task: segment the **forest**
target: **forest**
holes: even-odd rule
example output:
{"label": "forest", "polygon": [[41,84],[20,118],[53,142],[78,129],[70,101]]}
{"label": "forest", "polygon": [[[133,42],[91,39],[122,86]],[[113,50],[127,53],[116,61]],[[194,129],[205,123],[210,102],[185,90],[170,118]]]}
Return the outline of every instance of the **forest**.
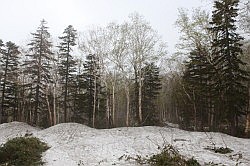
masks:
{"label": "forest", "polygon": [[194,9],[191,15],[186,9],[180,9],[175,25],[179,30],[180,38],[176,53],[169,55],[166,44],[157,32],[144,17],[137,13],[130,14],[127,21],[120,23],[113,22],[103,27],[96,26],[89,30],[77,30],[71,25],[67,26],[55,42],[49,31],[49,26],[46,20],[41,20],[40,25],[31,33],[32,39],[24,46],[19,46],[11,41],[0,41],[0,124],[13,121],[18,121],[45,128],[61,123],[74,122],[84,124],[94,128],[111,128],[125,126],[147,126],[151,125],[162,126],[169,122],[179,124],[180,128],[193,131],[219,131],[235,136],[250,137],[250,74],[250,2],[235,0],[215,0],[212,12],[207,11],[200,8]]}

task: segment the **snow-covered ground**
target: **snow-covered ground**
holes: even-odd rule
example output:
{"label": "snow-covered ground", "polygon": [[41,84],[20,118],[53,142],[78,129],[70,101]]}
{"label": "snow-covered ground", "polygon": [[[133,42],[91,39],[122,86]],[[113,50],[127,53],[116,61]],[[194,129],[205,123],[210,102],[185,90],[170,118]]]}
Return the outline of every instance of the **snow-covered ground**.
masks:
{"label": "snow-covered ground", "polygon": [[[24,133],[34,133],[32,134],[48,144],[51,148],[44,153],[43,159],[46,163],[47,166],[97,166],[95,165],[110,166],[114,165],[123,166],[134,166],[139,164],[132,160],[126,160],[126,156],[135,157],[138,155],[144,157],[150,156],[161,151],[158,147],[162,147],[168,144],[172,144],[180,153],[188,158],[194,157],[196,159],[202,164],[213,162],[213,164],[234,166],[238,164],[242,166],[250,166],[250,139],[243,139],[234,137],[219,133],[214,133],[190,132],[181,130],[176,128],[166,127],[129,127],[109,129],[104,129],[100,130],[91,128],[80,124],[72,123],[65,123],[54,126],[47,129],[41,130],[20,122],[14,122],[6,124],[0,124],[0,144],[4,143],[10,138],[26,135]],[[226,154],[218,154],[204,148],[212,145],[213,142],[218,147],[228,147],[234,150],[232,153]]]}

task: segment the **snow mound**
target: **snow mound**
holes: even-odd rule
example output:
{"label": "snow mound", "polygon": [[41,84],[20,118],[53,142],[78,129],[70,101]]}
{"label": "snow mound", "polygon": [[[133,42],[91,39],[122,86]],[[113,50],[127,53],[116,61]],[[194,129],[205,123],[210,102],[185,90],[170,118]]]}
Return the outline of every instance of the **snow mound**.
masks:
{"label": "snow mound", "polygon": [[[180,153],[188,158],[194,157],[197,160],[202,164],[212,162],[219,165],[227,165],[232,166],[237,164],[242,166],[246,166],[250,165],[250,140],[232,137],[225,134],[217,133],[190,132],[170,127],[155,127],[151,126],[143,127],[128,127],[109,129],[95,129],[76,123],[63,123],[43,130],[39,130],[24,123],[14,122],[13,123],[0,125],[0,141],[5,142],[7,138],[14,137],[19,133],[26,133],[27,128],[35,136],[48,143],[51,148],[45,152],[43,158],[47,166],[93,166],[97,165],[108,166],[114,165],[123,166],[131,166],[138,165],[134,160],[126,160],[126,156],[135,157],[139,156],[146,157],[160,152],[160,148],[161,148],[168,144],[172,144]],[[224,147],[226,146],[234,150],[233,152],[228,154],[219,154],[205,149],[205,148],[214,144],[218,147]]]}
{"label": "snow mound", "polygon": [[[74,138],[74,137],[78,137],[82,135],[82,133],[91,132],[95,130],[96,129],[93,129],[84,125],[76,123],[61,123],[46,129],[42,130],[38,133],[38,135],[44,138],[49,140],[50,141],[58,141],[62,143],[63,142],[68,142]],[[57,140],[54,139],[55,136]]]}
{"label": "snow mound", "polygon": [[25,134],[29,134],[37,132],[41,129],[34,127],[33,127],[25,123],[19,122],[12,122],[10,123],[4,123],[0,125],[0,144],[2,144],[6,142],[7,140],[12,138],[24,136]]}

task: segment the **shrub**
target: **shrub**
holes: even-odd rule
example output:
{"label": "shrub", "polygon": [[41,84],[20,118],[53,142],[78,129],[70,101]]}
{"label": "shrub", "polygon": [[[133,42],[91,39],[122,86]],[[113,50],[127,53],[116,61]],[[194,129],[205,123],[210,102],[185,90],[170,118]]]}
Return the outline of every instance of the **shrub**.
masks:
{"label": "shrub", "polygon": [[4,144],[0,146],[0,166],[2,165],[7,166],[32,166],[43,165],[43,162],[41,161],[42,153],[48,149],[49,147],[45,143],[40,141],[38,138],[32,137],[18,137],[8,141]]}
{"label": "shrub", "polygon": [[227,147],[208,147],[204,149],[206,149],[212,151],[216,153],[225,154],[233,152],[233,150]]}
{"label": "shrub", "polygon": [[187,166],[200,166],[200,164],[196,160],[192,158],[192,159],[185,160],[179,153],[172,145],[168,145],[168,146],[164,148],[160,154],[153,155],[148,161],[152,166]]}
{"label": "shrub", "polygon": [[233,152],[233,150],[227,147],[226,148],[222,147],[218,147],[220,148],[216,148],[214,149],[215,153],[218,153],[225,154]]}
{"label": "shrub", "polygon": [[200,166],[200,165],[197,160],[194,159],[194,158],[190,158],[192,159],[188,159],[186,162],[186,165],[189,166]]}

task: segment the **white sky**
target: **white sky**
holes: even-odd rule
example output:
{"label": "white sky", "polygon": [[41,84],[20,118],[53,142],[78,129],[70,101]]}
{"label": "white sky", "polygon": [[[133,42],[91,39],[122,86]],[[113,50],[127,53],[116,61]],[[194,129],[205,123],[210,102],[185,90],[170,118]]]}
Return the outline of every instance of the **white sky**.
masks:
{"label": "white sky", "polygon": [[64,29],[69,25],[73,25],[77,30],[81,32],[88,29],[91,25],[97,25],[104,26],[108,23],[113,21],[122,22],[127,19],[129,14],[135,12],[135,11],[144,16],[151,24],[154,29],[162,36],[164,41],[167,42],[168,50],[170,53],[174,52],[175,45],[179,38],[178,31],[174,25],[174,23],[178,16],[178,8],[186,8],[192,11],[192,9],[197,7],[208,8],[212,6],[212,0],[0,0],[0,14],[1,18],[0,33],[0,37],[4,42],[8,41],[12,41],[22,45],[26,45],[31,38],[30,33],[35,31],[43,17],[48,23],[49,31],[54,38],[61,35]]}

